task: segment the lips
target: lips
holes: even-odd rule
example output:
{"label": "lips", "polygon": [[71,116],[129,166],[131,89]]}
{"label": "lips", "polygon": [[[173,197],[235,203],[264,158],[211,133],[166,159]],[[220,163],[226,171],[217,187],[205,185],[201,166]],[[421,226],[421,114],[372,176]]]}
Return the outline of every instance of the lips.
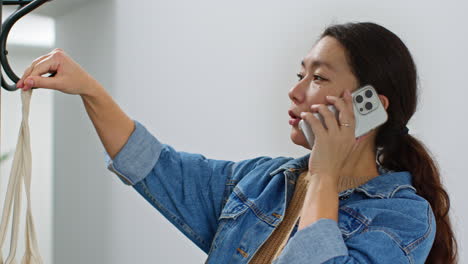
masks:
{"label": "lips", "polygon": [[299,123],[301,119],[300,117],[295,114],[292,110],[289,110],[288,112],[291,118],[290,117],[289,124],[293,126],[297,126]]}
{"label": "lips", "polygon": [[295,119],[299,118],[300,120],[300,117],[294,114],[294,112],[292,110],[288,110],[290,111],[288,112],[291,118]]}

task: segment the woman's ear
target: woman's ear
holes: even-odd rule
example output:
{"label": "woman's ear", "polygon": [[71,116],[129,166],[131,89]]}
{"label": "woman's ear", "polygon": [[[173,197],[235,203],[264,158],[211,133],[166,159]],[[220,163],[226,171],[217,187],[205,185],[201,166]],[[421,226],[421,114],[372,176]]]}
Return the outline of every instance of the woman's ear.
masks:
{"label": "woman's ear", "polygon": [[387,97],[383,95],[379,95],[381,94],[378,95],[381,102],[385,109],[387,110],[387,109],[389,105],[389,101]]}

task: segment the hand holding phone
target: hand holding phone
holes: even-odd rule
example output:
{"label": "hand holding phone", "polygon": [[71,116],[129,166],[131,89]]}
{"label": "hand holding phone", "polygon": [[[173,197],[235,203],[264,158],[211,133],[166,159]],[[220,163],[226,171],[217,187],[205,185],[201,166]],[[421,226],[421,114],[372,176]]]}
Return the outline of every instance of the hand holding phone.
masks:
{"label": "hand holding phone", "polygon": [[[387,121],[388,116],[384,107],[381,102],[375,89],[369,84],[358,89],[352,93],[353,110],[356,124],[355,129],[355,136],[356,138],[361,136],[373,129],[379,126]],[[304,119],[299,122],[299,127],[305,136],[312,149],[315,139],[312,128],[310,126]],[[335,106],[329,105],[328,107],[335,115],[337,119],[339,113]],[[326,128],[323,117],[318,113],[313,113],[321,122]]]}

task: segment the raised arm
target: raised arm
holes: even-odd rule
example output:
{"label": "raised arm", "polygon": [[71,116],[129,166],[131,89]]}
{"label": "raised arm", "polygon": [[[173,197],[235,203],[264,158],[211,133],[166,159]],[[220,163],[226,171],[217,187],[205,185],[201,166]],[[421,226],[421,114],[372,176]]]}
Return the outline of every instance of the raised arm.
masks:
{"label": "raised arm", "polygon": [[[135,124],[122,110],[112,98],[102,85],[89,74],[77,63],[61,49],[56,49],[51,52],[34,60],[31,65],[27,68],[22,77],[17,83],[17,87],[26,90],[33,88],[43,88],[57,90],[69,94],[80,94],[87,112],[107,153],[112,159],[119,152],[127,141],[135,128]],[[55,73],[55,77],[41,77],[47,73]]]}
{"label": "raised arm", "polygon": [[[273,160],[269,157],[260,157],[236,162],[225,160],[209,159],[200,154],[178,151],[167,144],[163,144],[155,137],[140,123],[129,118],[114,101],[104,88],[61,49],[56,49],[50,53],[36,59],[26,71],[17,86],[25,90],[38,87],[56,90],[69,94],[80,94],[88,114],[106,150],[107,167],[119,177],[126,184],[132,186],[155,208],[191,240],[204,251],[208,253],[218,227],[219,218],[223,207],[233,190],[235,184],[256,167]],[[56,73],[54,77],[41,77],[47,73]]]}

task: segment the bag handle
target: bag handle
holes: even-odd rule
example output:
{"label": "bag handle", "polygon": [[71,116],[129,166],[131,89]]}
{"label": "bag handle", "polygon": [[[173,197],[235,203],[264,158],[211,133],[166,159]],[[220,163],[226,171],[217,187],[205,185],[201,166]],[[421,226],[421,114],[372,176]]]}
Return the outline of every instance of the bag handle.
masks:
{"label": "bag handle", "polygon": [[21,95],[22,103],[22,109],[23,117],[21,125],[16,149],[6,195],[0,227],[0,264],[3,264],[3,259],[1,253],[1,249],[5,240],[6,232],[10,217],[13,201],[14,203],[11,239],[9,255],[4,264],[16,264],[16,253],[18,238],[19,220],[19,216],[21,208],[21,203],[22,185],[24,182],[27,204],[25,238],[25,253],[21,262],[23,264],[42,264],[43,262],[39,252],[35,228],[33,219],[30,192],[31,185],[32,163],[29,126],[28,122],[29,116],[30,102],[32,94],[32,89],[27,91],[22,91]]}

